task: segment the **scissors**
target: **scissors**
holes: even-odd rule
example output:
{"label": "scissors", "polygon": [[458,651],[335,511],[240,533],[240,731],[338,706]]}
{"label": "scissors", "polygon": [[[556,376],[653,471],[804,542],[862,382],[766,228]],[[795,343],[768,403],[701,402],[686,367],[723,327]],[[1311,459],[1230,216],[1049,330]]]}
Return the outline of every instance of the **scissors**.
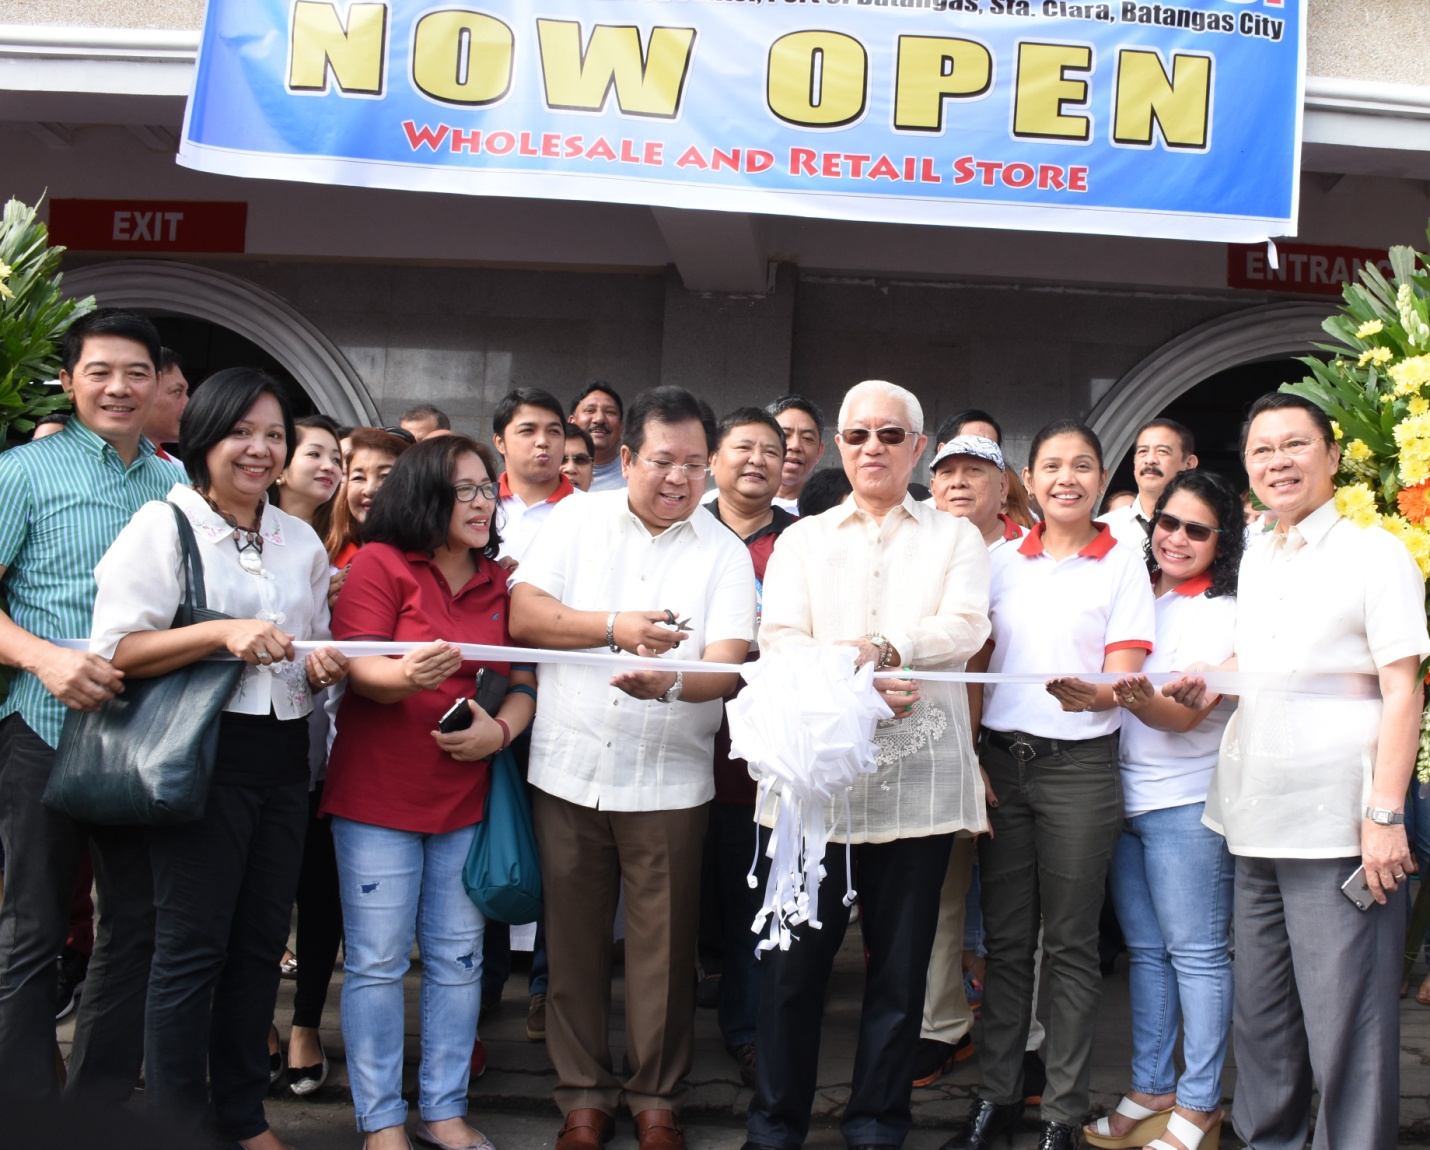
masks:
{"label": "scissors", "polygon": [[[683,620],[678,619],[676,613],[668,609],[663,609],[666,616],[666,624],[678,631],[683,631],[690,626],[691,619],[687,618]],[[673,648],[680,646],[680,640],[676,640],[672,645]]]}

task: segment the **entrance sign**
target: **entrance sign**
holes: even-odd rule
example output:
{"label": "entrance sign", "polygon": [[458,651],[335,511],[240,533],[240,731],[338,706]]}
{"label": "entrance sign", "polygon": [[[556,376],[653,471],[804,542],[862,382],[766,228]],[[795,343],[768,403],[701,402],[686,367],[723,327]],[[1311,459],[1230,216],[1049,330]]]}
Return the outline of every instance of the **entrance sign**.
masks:
{"label": "entrance sign", "polygon": [[470,7],[431,0],[210,0],[178,158],[187,166],[233,175],[458,193],[614,202],[857,220],[1252,242],[1296,232],[1305,50],[1305,0],[1186,0],[1184,4],[1047,0],[488,0]]}
{"label": "entrance sign", "polygon": [[1386,250],[1324,245],[1287,243],[1279,245],[1278,267],[1272,268],[1265,245],[1228,245],[1227,286],[1235,288],[1340,297],[1345,283],[1360,283],[1359,273],[1362,266],[1375,266],[1389,279],[1394,273]]}

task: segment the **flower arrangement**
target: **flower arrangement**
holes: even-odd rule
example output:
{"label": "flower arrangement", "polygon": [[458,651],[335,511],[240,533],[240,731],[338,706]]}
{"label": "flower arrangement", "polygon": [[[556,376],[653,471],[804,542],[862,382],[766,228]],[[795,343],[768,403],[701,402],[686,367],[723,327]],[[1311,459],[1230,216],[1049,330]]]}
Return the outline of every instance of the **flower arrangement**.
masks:
{"label": "flower arrangement", "polygon": [[[1335,505],[1346,518],[1363,527],[1379,525],[1402,540],[1424,575],[1430,576],[1430,261],[1409,247],[1397,246],[1388,251],[1393,275],[1388,281],[1374,264],[1360,269],[1360,282],[1344,286],[1344,306],[1322,324],[1337,343],[1317,346],[1332,358],[1302,358],[1312,374],[1280,389],[1314,400],[1331,418],[1341,454]],[[1416,769],[1420,782],[1430,782],[1430,713],[1427,709],[1422,726]]]}

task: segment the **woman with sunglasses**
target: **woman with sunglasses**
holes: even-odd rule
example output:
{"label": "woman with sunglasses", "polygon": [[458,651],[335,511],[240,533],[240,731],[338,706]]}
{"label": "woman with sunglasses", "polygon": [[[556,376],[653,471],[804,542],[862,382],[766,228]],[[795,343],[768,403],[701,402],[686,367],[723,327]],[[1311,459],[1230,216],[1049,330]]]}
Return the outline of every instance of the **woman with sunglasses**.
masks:
{"label": "woman with sunglasses", "polygon": [[[497,563],[495,460],[488,449],[461,435],[443,435],[418,442],[396,461],[366,519],[364,539],[334,610],[334,634],[342,640],[421,643],[401,657],[371,656],[351,660],[351,684],[340,705],[322,810],[332,818],[345,933],[342,1027],[358,1127],[365,1135],[365,1150],[408,1150],[403,1093],[404,979],[414,938],[423,955],[418,1141],[441,1148],[490,1150],[491,1142],[465,1122],[470,1061],[479,1013],[484,918],[463,888],[462,870],[487,798],[490,760],[528,726],[535,709],[535,677],[529,667],[464,660],[457,643],[509,645],[507,574]],[[511,686],[492,715],[474,705],[478,672],[508,677]],[[469,725],[443,734],[438,723],[452,711]]]}
{"label": "woman with sunglasses", "polygon": [[[1119,754],[1126,816],[1110,872],[1113,901],[1129,948],[1133,1049],[1130,1090],[1113,1113],[1084,1128],[1088,1143],[1106,1149],[1148,1146],[1161,1150],[1214,1150],[1219,1142],[1221,1078],[1232,1014],[1232,972],[1228,941],[1234,867],[1223,837],[1202,824],[1206,797],[1233,702],[1215,697],[1195,711],[1162,696],[1142,674],[1116,682],[1112,693],[1124,713]],[[1149,548],[1156,605],[1156,643],[1143,668],[1148,672],[1181,671],[1194,664],[1220,665],[1233,654],[1238,572],[1244,548],[1243,511],[1237,491],[1217,474],[1187,469],[1172,478],[1155,507]],[[1178,1079],[1174,1057],[1180,1024],[1185,1069]]]}
{"label": "woman with sunglasses", "polygon": [[[1043,1150],[1073,1150],[1088,1103],[1091,1051],[1101,984],[1097,942],[1107,869],[1121,829],[1122,796],[1116,755],[1121,712],[1108,684],[1089,689],[1073,677],[1040,684],[999,684],[985,689],[981,762],[987,774],[990,835],[978,844],[987,957],[983,1012],[982,1086],[961,1132],[945,1150],[984,1150],[999,1133],[1010,1138],[1021,1122],[1026,1091],[1022,1082],[1034,987],[1034,958],[1041,921],[1051,1015],[1043,1048],[1047,1079],[1041,1106]],[[1153,644],[1153,600],[1142,555],[1118,544],[1105,525],[1092,521],[1107,480],[1100,442],[1090,429],[1072,420],[1045,426],[1033,440],[1023,480],[1045,514],[1017,547],[1003,547],[991,554],[991,672],[1137,673]]]}

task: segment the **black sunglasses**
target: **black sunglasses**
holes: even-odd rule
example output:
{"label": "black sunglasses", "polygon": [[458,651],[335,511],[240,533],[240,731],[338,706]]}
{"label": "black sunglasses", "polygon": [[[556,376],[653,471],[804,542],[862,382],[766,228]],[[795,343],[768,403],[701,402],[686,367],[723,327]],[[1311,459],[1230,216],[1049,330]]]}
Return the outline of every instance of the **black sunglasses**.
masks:
{"label": "black sunglasses", "polygon": [[857,427],[839,430],[839,434],[844,443],[856,447],[865,444],[871,435],[876,435],[881,443],[891,446],[898,445],[904,442],[910,433],[904,428],[890,425],[873,430]]}
{"label": "black sunglasses", "polygon": [[384,432],[402,439],[409,444],[415,444],[416,440],[413,434],[408,430],[399,426],[385,426],[378,429]]}
{"label": "black sunglasses", "polygon": [[1187,538],[1195,542],[1205,542],[1214,534],[1223,533],[1224,529],[1211,527],[1203,524],[1182,520],[1163,511],[1156,519],[1155,526],[1170,534],[1175,533],[1179,528],[1184,530]]}

